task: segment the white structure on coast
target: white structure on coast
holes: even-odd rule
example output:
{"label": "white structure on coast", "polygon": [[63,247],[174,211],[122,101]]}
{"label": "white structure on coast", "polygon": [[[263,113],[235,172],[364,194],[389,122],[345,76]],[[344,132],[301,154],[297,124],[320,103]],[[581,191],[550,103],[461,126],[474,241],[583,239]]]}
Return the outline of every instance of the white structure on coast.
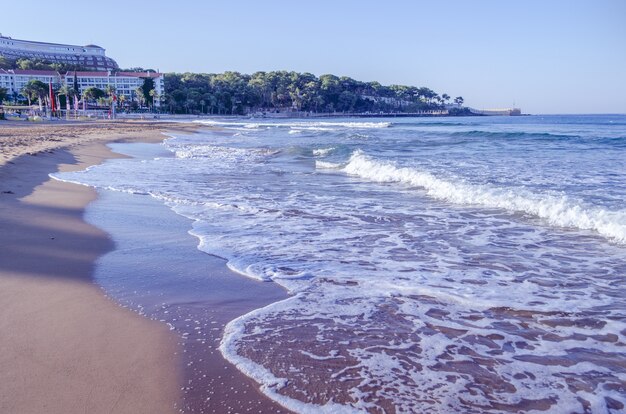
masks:
{"label": "white structure on coast", "polygon": [[[71,71],[63,75],[63,83],[69,87],[76,87],[80,92],[90,87],[95,87],[103,90],[108,86],[115,87],[117,97],[124,96],[127,101],[134,101],[136,97],[136,89],[142,87],[145,79],[152,79],[154,83],[154,89],[158,97],[164,96],[164,77],[162,73],[150,72],[110,72],[105,73],[99,72],[75,72]],[[159,99],[155,99],[154,103],[156,107],[160,106]]]}
{"label": "white structure on coast", "polygon": [[[71,71],[63,74],[53,71],[31,70],[8,70],[0,69],[0,88],[6,88],[9,96],[20,96],[23,88],[30,80],[39,80],[47,85],[51,83],[55,86],[66,86],[70,88],[76,88],[79,93],[90,87],[94,87],[103,90],[108,86],[114,87],[118,98],[123,96],[128,103],[137,100],[136,89],[143,86],[145,79],[149,78],[154,81],[154,89],[157,95],[162,97],[164,93],[164,77],[162,73],[150,72],[115,72],[109,71],[75,72]],[[154,99],[155,107],[160,107],[160,99]]]}
{"label": "white structure on coast", "polygon": [[0,56],[15,61],[21,59],[38,60],[48,64],[54,63],[66,65],[67,71],[70,67],[78,72],[71,70],[65,73],[49,70],[0,69],[0,87],[7,90],[8,99],[16,102],[21,98],[24,87],[31,81],[35,80],[40,81],[47,85],[52,84],[56,90],[64,86],[81,94],[87,88],[94,87],[104,91],[108,87],[114,87],[118,101],[129,102],[138,101],[142,92],[138,93],[138,89],[143,87],[148,79],[154,83],[147,88],[155,91],[153,96],[143,98],[154,102],[154,107],[159,107],[164,93],[164,79],[163,74],[152,71],[140,72],[121,72],[116,62],[105,55],[105,49],[95,45],[80,46],[13,39],[0,34]]}
{"label": "white structure on coast", "polygon": [[15,39],[0,35],[0,55],[12,60],[23,59],[37,59],[53,63],[60,63],[80,66],[89,70],[102,71],[114,70],[118,69],[118,64],[111,58],[106,56],[104,48],[96,45],[90,45],[82,46],[31,41]]}
{"label": "white structure on coast", "polygon": [[22,89],[30,80],[38,80],[48,85],[49,83],[56,84],[59,82],[59,73],[52,71],[28,70],[8,70],[0,69],[0,88],[5,88],[10,98],[16,93],[20,95]]}
{"label": "white structure on coast", "polygon": [[470,112],[476,115],[491,116],[517,116],[521,115],[521,108],[511,108],[489,109],[480,109],[468,108]]}

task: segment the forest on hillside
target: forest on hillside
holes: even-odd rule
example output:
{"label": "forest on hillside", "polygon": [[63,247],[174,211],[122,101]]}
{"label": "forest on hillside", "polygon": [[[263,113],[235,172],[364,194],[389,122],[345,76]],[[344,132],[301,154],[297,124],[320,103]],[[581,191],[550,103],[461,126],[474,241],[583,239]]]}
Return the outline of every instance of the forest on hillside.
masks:
{"label": "forest on hillside", "polygon": [[[429,88],[399,85],[384,86],[377,82],[361,82],[348,77],[339,77],[329,74],[318,77],[312,74],[282,71],[258,72],[250,75],[233,72],[225,72],[220,74],[174,73],[165,74],[165,94],[162,98],[169,112],[175,113],[230,114],[245,114],[263,112],[278,112],[299,111],[319,113],[350,112],[348,113],[413,112],[443,109],[444,104],[451,103],[451,97],[444,93],[440,95]],[[454,103],[462,105],[463,97],[455,97]]]}
{"label": "forest on hillside", "polygon": [[[230,71],[217,74],[185,73],[165,73],[165,93],[157,97],[165,110],[171,113],[188,114],[201,114],[238,115],[269,112],[358,113],[413,113],[423,111],[435,111],[443,109],[446,104],[453,103],[458,107],[450,112],[460,111],[459,107],[463,104],[463,98],[459,96],[453,99],[446,93],[439,94],[427,87],[396,85],[385,86],[376,81],[368,82],[358,81],[349,77],[326,74],[318,77],[310,73],[303,73],[283,71],[257,72],[251,75]],[[80,67],[31,59],[8,60],[0,56],[0,69],[25,69],[52,70],[62,73],[71,70],[82,70]],[[121,71],[146,72],[144,68],[130,68]],[[146,104],[150,106],[153,97],[149,97]]]}

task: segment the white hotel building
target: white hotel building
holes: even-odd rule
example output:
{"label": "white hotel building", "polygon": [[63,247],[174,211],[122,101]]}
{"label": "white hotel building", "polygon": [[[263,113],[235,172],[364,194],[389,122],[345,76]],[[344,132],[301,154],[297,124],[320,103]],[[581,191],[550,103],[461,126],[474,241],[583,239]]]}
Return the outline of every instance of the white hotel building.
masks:
{"label": "white hotel building", "polygon": [[[0,69],[0,87],[7,89],[10,98],[16,94],[21,95],[22,88],[31,80],[38,80],[46,84],[52,83],[56,87],[64,85],[72,88],[76,85],[80,93],[90,87],[95,87],[105,91],[107,86],[114,86],[118,97],[125,96],[127,103],[137,99],[135,89],[142,87],[146,78],[151,78],[154,82],[155,92],[162,97],[164,93],[164,77],[162,73],[148,72],[113,72],[109,71],[77,72],[70,71],[63,75],[57,72],[51,71],[29,70],[6,70]],[[160,106],[159,98],[155,102],[156,107]]]}
{"label": "white hotel building", "polygon": [[0,54],[10,59],[38,59],[49,62],[79,65],[90,70],[105,71],[118,69],[118,64],[112,59],[106,56],[104,48],[96,45],[89,45],[83,46],[42,42],[14,39],[0,34]]}
{"label": "white hotel building", "polygon": [[[63,74],[53,71],[31,70],[8,70],[0,69],[0,87],[8,90],[9,99],[19,97],[24,86],[31,80],[38,80],[46,84],[52,83],[55,88],[66,85],[72,89],[75,85],[80,93],[90,87],[96,87],[103,90],[109,85],[115,87],[117,96],[125,96],[127,103],[136,100],[136,89],[143,86],[145,78],[153,79],[155,92],[162,97],[164,93],[164,78],[161,73],[149,72],[119,72],[117,63],[105,54],[105,49],[96,45],[81,46],[14,39],[0,34],[0,55],[12,60],[23,59],[38,59],[46,62],[67,64],[85,68],[86,72],[75,72],[71,71]],[[155,106],[159,106],[160,100],[156,99]]]}
{"label": "white hotel building", "polygon": [[31,80],[38,80],[46,84],[52,83],[53,85],[60,83],[60,76],[57,72],[51,71],[25,70],[8,70],[0,69],[0,88],[4,88],[7,89],[9,97],[13,96],[14,92],[20,95],[20,92],[25,85]]}
{"label": "white hotel building", "polygon": [[[153,79],[155,92],[162,97],[164,93],[164,74],[153,72],[85,72],[77,71],[79,72],[67,72],[63,77],[63,83],[70,87],[74,87],[75,80],[79,91],[82,91],[89,87],[96,87],[103,90],[109,85],[115,87],[117,97],[125,96],[125,99],[129,102],[136,99],[136,94],[135,90],[144,85],[144,79],[149,78]],[[158,98],[155,102],[155,106],[159,106]]]}

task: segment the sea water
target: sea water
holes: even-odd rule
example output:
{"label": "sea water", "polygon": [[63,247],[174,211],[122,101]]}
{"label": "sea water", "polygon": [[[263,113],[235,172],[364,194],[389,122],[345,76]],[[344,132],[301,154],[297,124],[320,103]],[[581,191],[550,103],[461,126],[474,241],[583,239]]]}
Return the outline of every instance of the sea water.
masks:
{"label": "sea water", "polygon": [[282,285],[290,294],[289,298],[242,316],[227,325],[221,346],[222,354],[246,374],[257,380],[265,394],[297,412],[588,412],[599,413],[624,412],[626,402],[626,116],[531,116],[513,117],[271,120],[261,119],[211,120],[197,134],[173,136],[163,144],[172,155],[145,159],[115,159],[81,172],[55,174],[55,178],[111,190],[153,195],[179,214],[194,220],[191,231],[199,240],[198,249],[227,259],[230,269],[249,277]]}

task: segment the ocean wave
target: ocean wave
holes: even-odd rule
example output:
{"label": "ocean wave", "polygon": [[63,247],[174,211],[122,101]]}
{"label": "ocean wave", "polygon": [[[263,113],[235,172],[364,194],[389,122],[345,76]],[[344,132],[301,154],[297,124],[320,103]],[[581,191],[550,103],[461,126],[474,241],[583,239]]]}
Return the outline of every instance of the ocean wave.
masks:
{"label": "ocean wave", "polygon": [[423,127],[438,126],[446,127],[457,126],[464,126],[468,125],[464,123],[452,122],[399,122],[394,124],[394,125],[401,126],[420,127],[425,126]]}
{"label": "ocean wave", "polygon": [[336,148],[334,147],[330,147],[328,148],[324,148],[314,149],[313,151],[313,155],[317,157],[323,157],[327,156],[334,151],[335,151]]}
{"label": "ocean wave", "polygon": [[265,148],[250,149],[229,147],[210,145],[186,145],[180,146],[174,145],[170,145],[170,149],[175,153],[176,158],[183,159],[190,159],[209,158],[224,161],[252,161],[275,155],[281,151]]}
{"label": "ocean wave", "polygon": [[398,167],[392,163],[376,160],[357,149],[343,170],[348,174],[361,177],[375,182],[388,183],[398,183],[423,188],[430,197],[460,205],[475,205],[490,208],[498,208],[513,212],[519,212],[533,215],[545,220],[553,226],[575,228],[582,230],[593,230],[605,237],[626,244],[626,211],[610,211],[594,206],[588,206],[569,200],[567,196],[557,196],[546,194],[535,194],[523,188],[499,188],[487,185],[476,185],[463,182],[441,179],[429,173],[406,167]]}
{"label": "ocean wave", "polygon": [[500,132],[477,130],[473,130],[469,131],[460,131],[452,133],[445,133],[453,136],[474,137],[501,139],[521,139],[525,138],[530,139],[552,139],[556,140],[571,139],[577,139],[582,138],[578,135],[557,134],[549,133],[519,132],[517,131],[503,132],[505,131]]}
{"label": "ocean wave", "polygon": [[340,169],[342,166],[342,164],[329,162],[317,160],[315,161],[316,169]]}
{"label": "ocean wave", "polygon": [[290,133],[295,131],[298,132],[310,131],[319,132],[329,132],[336,131],[336,128],[324,127],[290,127],[291,129]]}
{"label": "ocean wave", "polygon": [[333,128],[372,129],[387,128],[392,126],[392,122],[361,122],[347,121],[343,122],[321,121],[308,121],[286,122],[237,122],[206,120],[197,120],[196,123],[200,123],[205,125],[218,126],[229,128],[230,127],[252,129],[270,128],[275,127],[296,129],[325,130],[319,128]]}

